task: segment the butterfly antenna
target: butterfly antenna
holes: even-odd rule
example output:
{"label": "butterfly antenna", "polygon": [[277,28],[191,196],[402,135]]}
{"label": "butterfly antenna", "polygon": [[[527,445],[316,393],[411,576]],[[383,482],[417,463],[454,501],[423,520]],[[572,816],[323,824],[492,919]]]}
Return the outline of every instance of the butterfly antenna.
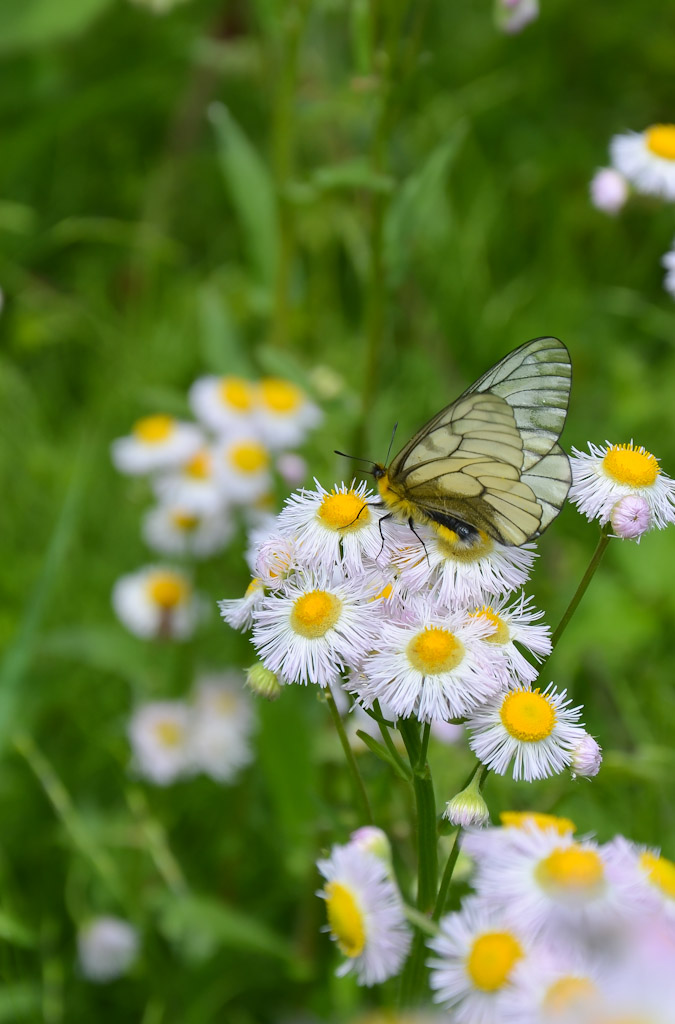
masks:
{"label": "butterfly antenna", "polygon": [[373,466],[373,460],[362,457],[350,455],[346,453],[336,450],[334,450],[334,453],[352,460],[365,462],[369,465]]}
{"label": "butterfly antenna", "polygon": [[388,466],[389,462],[390,455],[394,440],[398,425],[398,420],[394,425],[387,453],[387,456],[385,461],[385,465]]}

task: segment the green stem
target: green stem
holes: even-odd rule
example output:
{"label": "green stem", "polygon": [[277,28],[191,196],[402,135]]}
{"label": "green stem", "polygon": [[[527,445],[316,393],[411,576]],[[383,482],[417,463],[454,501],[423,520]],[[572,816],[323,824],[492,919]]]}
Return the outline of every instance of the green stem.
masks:
{"label": "green stem", "polygon": [[438,935],[439,929],[434,920],[410,906],[404,903],[404,912],[406,917],[411,924],[425,934],[431,936]]}
{"label": "green stem", "polygon": [[391,736],[390,730],[382,717],[378,702],[376,700],[375,705],[375,709],[377,713],[374,717],[377,722],[381,734],[385,744],[392,758],[399,767],[404,775],[409,779],[412,779],[412,774],[410,769],[398,752]]}
{"label": "green stem", "polygon": [[441,881],[435,905],[432,916],[432,921],[438,921],[442,915],[451,881],[458,857],[460,848],[459,838],[462,830],[460,826],[456,832],[454,838],[454,842],[448,857]]}
{"label": "green stem", "polygon": [[[608,533],[603,531],[591,560],[568,606],[552,636],[552,650],[555,648],[583,597],[611,539]],[[548,660],[548,657],[541,667],[542,669]]]}
{"label": "green stem", "polygon": [[347,761],[351,776],[357,801],[361,804],[361,809],[367,824],[374,824],[374,820],[365,786],[353,751],[349,743],[340,714],[330,690],[326,689],[324,695],[327,703]]}
{"label": "green stem", "polygon": [[431,723],[427,722],[424,727],[421,746],[417,766],[416,766],[418,770],[423,771],[426,764],[431,727]]}

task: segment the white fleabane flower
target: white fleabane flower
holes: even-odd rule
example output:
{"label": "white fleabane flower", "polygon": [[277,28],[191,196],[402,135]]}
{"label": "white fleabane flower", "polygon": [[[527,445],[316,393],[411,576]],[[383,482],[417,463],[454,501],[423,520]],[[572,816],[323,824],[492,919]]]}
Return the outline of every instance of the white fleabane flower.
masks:
{"label": "white fleabane flower", "polygon": [[409,528],[388,524],[385,534],[388,559],[398,575],[398,586],[413,593],[432,590],[438,602],[453,608],[483,601],[486,595],[500,595],[522,587],[528,579],[536,554],[534,545],[504,546],[481,533],[479,542],[467,543],[460,540],[454,543],[440,536],[430,527],[415,527],[417,538]]}
{"label": "white fleabane flower", "polygon": [[520,927],[504,920],[503,915],[484,904],[474,896],[464,899],[461,911],[447,915],[440,920],[440,935],[428,941],[428,946],[437,955],[428,962],[430,969],[430,985],[434,993],[434,1001],[441,1003],[452,1012],[452,1020],[460,1024],[501,1024],[501,1006],[505,995],[509,990],[515,968],[527,955],[528,945]]}
{"label": "white fleabane flower", "polygon": [[189,399],[191,407],[195,415],[204,425],[217,434],[227,433],[233,430],[250,429],[252,425],[253,410],[256,403],[256,389],[253,383],[240,377],[230,375],[221,377],[211,375],[198,378],[190,388]]}
{"label": "white fleabane flower", "polygon": [[298,548],[295,540],[279,532],[274,532],[258,545],[254,566],[254,572],[267,588],[273,590],[279,589],[290,575],[301,568],[298,555]]}
{"label": "white fleabane flower", "polygon": [[471,612],[472,616],[489,624],[493,628],[485,640],[501,649],[511,671],[516,678],[525,682],[532,682],[538,676],[538,669],[527,660],[515,644],[525,647],[533,656],[539,662],[551,652],[550,628],[545,624],[535,624],[543,615],[543,611],[536,611],[532,606],[532,599],[521,594],[518,600],[509,605],[506,597],[495,600]]}
{"label": "white fleabane flower", "polygon": [[188,556],[200,559],[207,558],[223,550],[229,543],[234,533],[235,526],[232,520],[224,510],[211,515],[203,515],[179,506],[161,504],[147,511],[142,522],[142,534],[147,545],[155,551],[167,555]]}
{"label": "white fleabane flower", "polygon": [[196,513],[206,515],[216,513],[224,507],[226,502],[215,472],[213,453],[208,447],[203,447],[181,466],[177,469],[169,473],[158,475],[153,482],[154,491],[158,499],[164,503],[176,505]]}
{"label": "white fleabane flower", "polygon": [[666,275],[664,279],[664,289],[675,299],[675,242],[672,248],[662,258],[661,263],[666,269]]}
{"label": "white fleabane flower", "polygon": [[675,863],[660,854],[658,850],[631,843],[622,836],[617,836],[602,848],[612,862],[620,866],[625,873],[632,876],[637,893],[637,897],[647,913],[654,913],[659,910],[664,912],[670,920],[675,921]]}
{"label": "white fleabane flower", "polygon": [[481,762],[500,775],[504,775],[513,761],[513,778],[531,781],[559,773],[571,764],[575,750],[586,733],[579,723],[582,707],[570,707],[571,699],[566,697],[566,691],[557,693],[552,683],[543,691],[522,685],[490,699],[472,714],[466,724],[470,736],[469,745]]}
{"label": "white fleabane flower", "polygon": [[352,684],[362,704],[371,708],[375,700],[384,700],[398,717],[416,716],[420,721],[447,720],[464,716],[502,689],[506,681],[506,661],[500,649],[487,643],[490,625],[461,613],[440,613],[420,602],[408,607],[408,621],[401,622],[384,620],[381,624],[375,652],[365,657],[361,673],[352,676]]}
{"label": "white fleabane flower", "polygon": [[597,519],[603,526],[609,521],[615,504],[624,496],[640,496],[648,503],[653,527],[663,529],[675,520],[675,482],[660,469],[659,461],[643,447],[636,447],[632,441],[628,444],[611,444],[607,441],[604,447],[589,443],[589,453],[573,449],[571,463],[573,482],[569,494],[570,499],[589,520]]}
{"label": "white fleabane flower", "polygon": [[380,521],[385,512],[371,507],[375,496],[365,483],[348,486],[343,483],[328,491],[315,479],[316,488],[291,495],[277,520],[278,529],[294,539],[300,555],[308,565],[316,567],[342,561],[348,575],[363,572],[365,562],[375,560],[383,547],[383,538],[380,532]]}
{"label": "white fleabane flower", "polygon": [[139,938],[137,930],[127,921],[111,916],[101,916],[91,920],[79,930],[77,940],[79,965],[83,976],[90,981],[101,983],[112,981],[126,973],[138,956],[139,946]]}
{"label": "white fleabane flower", "polygon": [[151,702],[140,705],[134,712],[127,727],[133,755],[133,767],[138,774],[153,783],[164,786],[189,773],[191,769],[190,731],[191,723],[191,712],[186,702],[176,700]]}
{"label": "white fleabane flower", "polygon": [[276,451],[295,447],[303,442],[308,432],[320,424],[322,417],[321,410],[309,400],[303,390],[291,382],[280,378],[269,377],[261,379],[256,390],[255,421],[260,435],[270,449]]}
{"label": "white fleabane flower", "polygon": [[655,195],[670,201],[675,200],[675,124],[656,124],[639,133],[633,132],[614,136],[610,144],[610,149],[613,166],[632,183],[636,190],[642,194]]}
{"label": "white fleabane flower", "polygon": [[590,192],[592,205],[603,212],[613,215],[617,214],[624,206],[629,194],[629,189],[627,181],[619,172],[612,168],[601,168],[596,173],[590,183]]}
{"label": "white fleabane flower", "polygon": [[268,448],[252,433],[231,433],[219,440],[213,448],[214,471],[217,482],[224,499],[227,503],[242,504],[251,504],[267,495],[272,485],[270,453]]}
{"label": "white fleabane flower", "polygon": [[134,424],[131,435],[114,440],[111,445],[111,454],[114,465],[121,472],[132,475],[142,475],[177,467],[193,456],[203,444],[203,436],[201,430],[194,424],[178,420],[162,413],[142,418]]}
{"label": "white fleabane flower", "polygon": [[252,641],[263,664],[287,683],[314,683],[324,687],[336,681],[341,671],[347,666],[354,666],[374,644],[380,626],[377,602],[373,602],[370,585],[362,580],[333,580],[327,573],[298,573],[287,581],[282,589],[266,597],[255,611]]}
{"label": "white fleabane flower", "polygon": [[260,607],[265,597],[265,589],[262,581],[254,577],[250,582],[242,598],[224,599],[217,602],[222,617],[226,623],[235,629],[245,631],[251,628],[253,624],[255,610]]}
{"label": "white fleabane flower", "polygon": [[170,638],[180,640],[188,639],[194,632],[202,613],[202,604],[193,590],[190,576],[180,569],[161,566],[148,566],[121,577],[114,585],[112,596],[113,607],[119,619],[132,633],[143,638]]}
{"label": "white fleabane flower", "polygon": [[584,1024],[606,1019],[599,1016],[602,997],[596,971],[588,959],[581,956],[573,947],[565,949],[561,945],[536,948],[528,959],[518,964],[514,971],[509,992],[505,996],[501,1010],[503,1024]]}
{"label": "white fleabane flower", "polygon": [[526,811],[506,811],[499,814],[501,826],[478,830],[471,829],[462,836],[462,852],[468,855],[479,867],[486,860],[490,860],[496,852],[506,849],[513,845],[517,847],[521,831],[548,831],[557,836],[572,836],[576,830],[576,826],[570,819],[540,812]]}
{"label": "white fleabane flower", "polygon": [[495,0],[495,21],[498,28],[507,34],[517,34],[539,16],[539,0]]}
{"label": "white fleabane flower", "polygon": [[252,760],[251,736],[254,725],[253,711],[249,696],[243,688],[244,678],[242,673],[234,672],[204,674],[197,679],[193,699],[189,739],[191,760],[194,767],[222,783],[231,783],[240,770]]}
{"label": "white fleabane flower", "polygon": [[318,869],[325,880],[324,888],[316,894],[325,900],[330,935],[346,959],[336,973],[341,976],[353,971],[359,983],[368,986],[381,983],[399,972],[410,948],[411,934],[405,919],[401,898],[391,877],[388,863],[375,853],[362,849],[358,842],[333,847],[330,857],[317,862]]}

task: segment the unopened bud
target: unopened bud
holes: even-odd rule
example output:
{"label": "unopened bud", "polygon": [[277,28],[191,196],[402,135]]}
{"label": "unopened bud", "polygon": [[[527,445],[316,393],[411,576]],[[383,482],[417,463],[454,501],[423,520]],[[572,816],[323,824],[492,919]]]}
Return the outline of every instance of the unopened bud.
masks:
{"label": "unopened bud", "polygon": [[364,826],[351,833],[350,842],[364,852],[369,852],[373,853],[381,860],[390,866],[391,864],[391,847],[387,836],[384,831],[377,827],[373,826]]}
{"label": "unopened bud", "polygon": [[495,23],[500,30],[508,34],[515,34],[521,31],[525,26],[538,17],[539,11],[538,0],[496,0],[494,11]]}
{"label": "unopened bud", "polygon": [[622,539],[634,539],[638,541],[644,533],[649,530],[651,523],[651,517],[649,505],[646,499],[639,495],[628,495],[619,499],[612,508],[610,516],[610,521],[616,536]]}
{"label": "unopened bud", "polygon": [[601,748],[595,739],[586,732],[584,737],[574,750],[570,769],[573,777],[580,775],[586,777],[592,777],[598,774],[602,761],[602,752]]}
{"label": "unopened bud", "polygon": [[275,674],[269,670],[260,662],[257,662],[245,670],[246,674],[246,684],[255,695],[270,701],[277,700],[281,693],[282,685]]}
{"label": "unopened bud", "polygon": [[619,172],[612,168],[600,168],[592,178],[589,189],[592,205],[597,209],[611,215],[618,213],[628,198],[629,190],[627,181]]}
{"label": "unopened bud", "polygon": [[483,773],[478,769],[467,786],[447,803],[443,816],[449,820],[451,824],[465,828],[471,826],[483,827],[488,824],[490,819],[489,810],[480,790],[480,780]]}

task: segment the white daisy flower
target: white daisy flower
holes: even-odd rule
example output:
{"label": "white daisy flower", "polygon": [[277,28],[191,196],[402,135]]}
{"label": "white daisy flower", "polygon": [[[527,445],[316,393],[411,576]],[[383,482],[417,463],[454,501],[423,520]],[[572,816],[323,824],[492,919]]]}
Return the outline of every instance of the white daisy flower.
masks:
{"label": "white daisy flower", "polygon": [[528,661],[517,647],[516,643],[526,648],[539,663],[552,651],[549,626],[534,623],[544,615],[543,611],[535,611],[532,605],[532,599],[522,595],[508,607],[508,597],[500,598],[471,612],[472,616],[484,621],[492,627],[492,632],[485,638],[488,642],[497,646],[503,651],[509,667],[516,678],[524,682],[533,682],[539,671]]}
{"label": "white daisy flower", "polygon": [[371,708],[375,700],[385,700],[396,716],[405,718],[414,715],[421,721],[445,720],[463,717],[501,690],[506,680],[506,664],[502,652],[486,640],[491,628],[489,624],[469,617],[464,613],[436,613],[424,603],[409,607],[410,622],[382,621],[375,652],[364,659],[360,672],[351,679],[362,705]]}
{"label": "white daisy flower", "polygon": [[632,441],[628,444],[611,444],[607,441],[605,447],[588,444],[590,454],[574,449],[571,461],[573,481],[569,494],[570,499],[589,520],[598,519],[603,526],[609,521],[616,502],[626,496],[641,496],[648,502],[652,525],[660,529],[664,528],[675,520],[675,482],[661,470],[657,459],[642,447],[635,447]]}
{"label": "white daisy flower", "polygon": [[161,566],[146,566],[117,580],[113,588],[112,601],[115,612],[122,623],[135,635],[145,638],[170,638],[180,640],[188,639],[194,632],[201,617],[203,606],[193,590],[190,577],[180,569]]}
{"label": "white daisy flower", "polygon": [[190,738],[191,714],[189,706],[182,700],[147,702],[135,709],[128,726],[128,732],[133,754],[133,767],[140,776],[157,785],[166,786],[190,772],[192,767]]}
{"label": "white daisy flower", "polygon": [[92,919],[78,931],[77,941],[79,966],[82,974],[87,980],[99,983],[109,982],[125,974],[137,958],[140,944],[138,932],[129,922],[113,916],[101,916]]}
{"label": "white daisy flower", "polygon": [[520,927],[505,921],[500,913],[488,907],[475,897],[464,899],[461,911],[444,916],[440,922],[440,935],[428,941],[429,948],[438,956],[427,963],[430,968],[430,985],[434,993],[434,1001],[441,1003],[449,1010],[457,1024],[501,1024],[501,1008],[505,994],[509,992],[515,968],[528,955],[528,943]]}
{"label": "white daisy flower", "polygon": [[363,581],[333,580],[327,574],[306,572],[297,574],[287,581],[283,589],[265,598],[255,611],[252,641],[264,665],[288,683],[314,683],[322,687],[335,683],[344,667],[354,665],[374,644],[380,625],[378,609]]}
{"label": "white daisy flower", "polygon": [[570,767],[573,779],[578,775],[584,777],[593,777],[597,775],[602,763],[602,749],[594,738],[588,733],[584,731],[584,735],[574,750]]}
{"label": "white daisy flower", "polygon": [[552,683],[543,692],[539,688],[532,690],[530,685],[522,685],[492,698],[474,712],[466,723],[470,736],[469,745],[481,762],[500,775],[504,775],[513,761],[513,778],[531,781],[559,773],[571,764],[574,751],[585,735],[585,731],[579,723],[582,707],[570,707],[571,699],[566,697],[566,690],[557,693]]}
{"label": "white daisy flower", "polygon": [[406,922],[401,899],[385,861],[375,853],[361,848],[358,842],[342,846],[333,846],[330,857],[318,861],[317,866],[325,881],[324,888],[316,894],[325,900],[330,935],[346,959],[336,973],[341,977],[353,970],[359,983],[368,986],[381,983],[399,972],[407,956],[411,941],[411,932]]}
{"label": "white daisy flower", "polygon": [[296,453],[290,452],[283,452],[278,457],[276,461],[276,467],[279,474],[285,483],[290,487],[298,487],[306,480],[308,472],[308,466],[306,460],[301,456]]}
{"label": "white daisy flower", "polygon": [[675,863],[662,855],[658,850],[631,843],[622,836],[617,836],[603,847],[609,857],[633,876],[635,886],[639,893],[638,898],[644,907],[645,913],[663,910],[670,919],[675,920]]}
{"label": "white daisy flower", "polygon": [[231,783],[241,769],[253,759],[251,736],[254,725],[254,716],[249,696],[243,688],[244,683],[243,674],[235,671],[202,675],[196,680],[189,736],[191,759],[194,767],[222,783]]}
{"label": "white daisy flower", "polygon": [[593,948],[594,942],[614,931],[617,936],[619,927],[629,911],[633,916],[637,908],[633,880],[622,864],[617,864],[609,854],[592,841],[576,841],[569,834],[559,835],[552,829],[522,828],[514,831],[508,843],[493,846],[490,857],[480,859],[474,884],[481,900],[519,923],[532,939],[542,936],[557,942],[573,942]]}
{"label": "white daisy flower", "polygon": [[276,531],[258,544],[254,567],[255,574],[268,589],[275,590],[281,588],[288,577],[301,567],[298,557],[298,549],[295,540]]}
{"label": "white daisy flower", "polygon": [[252,433],[232,433],[217,442],[213,450],[215,476],[221,493],[226,502],[237,504],[252,504],[268,495],[272,485],[272,477],[270,471],[271,462],[269,449]]}
{"label": "white daisy flower", "polygon": [[316,566],[342,562],[348,574],[353,575],[363,571],[365,562],[373,562],[382,550],[383,541],[379,526],[385,512],[371,507],[375,496],[365,482],[347,487],[343,482],[328,491],[315,479],[316,490],[304,490],[290,496],[278,518],[278,529],[295,539],[300,556],[310,565]]}
{"label": "white daisy flower", "polygon": [[613,536],[619,539],[632,539],[639,543],[641,536],[651,528],[651,513],[648,501],[640,495],[626,495],[618,500],[612,507],[610,515],[610,522],[614,532]]}
{"label": "white daisy flower", "polygon": [[659,196],[667,200],[675,200],[675,124],[656,124],[639,133],[634,132],[613,136],[610,145],[611,158],[615,169],[631,182],[637,191],[644,194]]}
{"label": "white daisy flower", "polygon": [[212,515],[203,515],[179,506],[161,504],[147,511],[142,522],[142,534],[147,545],[152,549],[163,554],[204,559],[224,550],[228,545],[235,531],[235,524],[224,510]]}
{"label": "white daisy flower", "polygon": [[495,0],[495,21],[498,28],[507,34],[517,34],[539,16],[539,0]]}
{"label": "white daisy flower", "polygon": [[162,413],[142,418],[134,424],[131,435],[114,440],[111,445],[112,462],[119,471],[132,475],[142,475],[172,468],[180,465],[193,456],[203,444],[203,436],[201,430],[194,424],[178,420]]}
{"label": "white daisy flower", "polygon": [[197,379],[190,388],[189,399],[191,407],[198,420],[217,434],[221,434],[240,429],[251,429],[254,409],[256,402],[256,387],[254,383],[237,376],[226,376],[220,377],[209,375]]}
{"label": "white daisy flower", "polygon": [[601,168],[595,174],[590,184],[591,203],[597,209],[611,215],[617,214],[623,207],[628,198],[629,192],[628,182],[619,172],[612,168]]}
{"label": "white daisy flower", "polygon": [[159,475],[155,478],[153,485],[156,496],[161,502],[179,506],[193,512],[204,515],[213,515],[224,507],[225,499],[215,471],[213,452],[207,447],[202,447],[186,462],[173,472]]}
{"label": "white daisy flower", "polygon": [[576,825],[570,819],[540,812],[528,811],[506,811],[499,814],[501,827],[491,827],[487,829],[467,831],[462,838],[462,852],[466,854],[478,865],[494,856],[496,851],[518,844],[518,839],[521,831],[546,831],[559,836],[572,836],[576,830]]}
{"label": "white daisy flower", "polygon": [[452,542],[440,536],[430,527],[414,527],[418,536],[414,536],[409,528],[389,524],[385,532],[388,559],[399,575],[399,586],[413,593],[430,589],[439,603],[452,607],[464,606],[484,600],[485,595],[499,595],[521,588],[528,579],[536,555],[534,543],[516,547],[503,545],[482,534],[478,543]]}
{"label": "white daisy flower", "polygon": [[450,722],[438,721],[434,721],[431,725],[431,733],[432,737],[442,744],[448,746],[453,746],[460,742],[466,734],[463,725]]}
{"label": "white daisy flower", "polygon": [[602,997],[596,970],[591,963],[574,949],[544,946],[534,950],[529,958],[517,965],[512,977],[512,985],[503,1002],[502,1011],[504,1024],[578,1024],[605,1019],[599,1017]]}
{"label": "white daisy flower", "polygon": [[662,257],[661,264],[665,267],[667,272],[664,281],[664,289],[675,299],[675,242],[672,248]]}
{"label": "white daisy flower", "polygon": [[310,401],[302,389],[289,381],[280,378],[268,377],[261,380],[257,386],[255,418],[260,435],[271,450],[276,451],[295,447],[303,442],[308,432],[320,424],[322,417],[321,410]]}
{"label": "white daisy flower", "polygon": [[224,599],[217,602],[222,617],[227,624],[236,630],[247,631],[252,627],[256,609],[260,607],[265,597],[265,589],[262,581],[254,577],[250,582],[242,598],[234,599]]}

